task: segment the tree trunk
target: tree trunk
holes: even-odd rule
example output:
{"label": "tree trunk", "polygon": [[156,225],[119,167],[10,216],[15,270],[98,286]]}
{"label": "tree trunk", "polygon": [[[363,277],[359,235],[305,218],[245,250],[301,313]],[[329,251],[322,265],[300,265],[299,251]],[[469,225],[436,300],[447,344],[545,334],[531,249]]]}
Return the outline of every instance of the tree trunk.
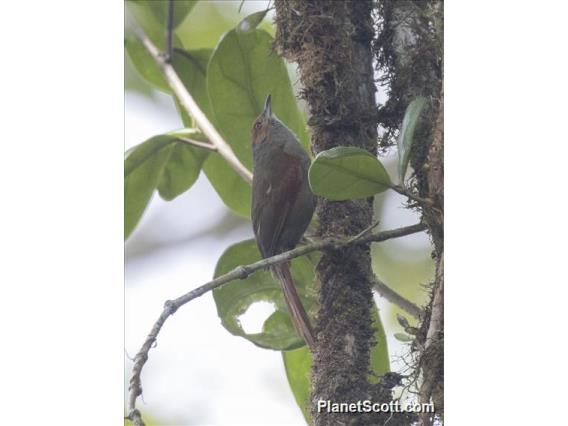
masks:
{"label": "tree trunk", "polygon": [[[388,146],[393,144],[407,105],[418,96],[424,96],[429,102],[415,133],[415,141],[411,153],[411,164],[415,174],[409,187],[429,202],[418,206],[434,243],[435,277],[431,287],[431,299],[426,309],[414,347],[418,361],[415,376],[421,375],[419,394],[420,403],[433,401],[437,418],[443,419],[444,339],[443,309],[444,303],[444,239],[443,217],[444,203],[444,170],[443,151],[444,103],[442,83],[443,79],[443,2],[438,0],[407,1],[399,0],[381,0],[378,4],[378,14],[381,20],[381,28],[375,47],[378,64],[386,76],[385,81],[390,88],[389,99],[385,106],[379,110],[379,122],[386,130],[380,145]],[[431,425],[433,416],[423,414],[420,419],[422,425]]]}
{"label": "tree trunk", "polygon": [[[372,44],[374,33],[371,1],[300,1],[276,0],[276,46],[284,57],[298,63],[300,77],[304,87],[302,97],[307,101],[310,112],[311,146],[314,154],[338,146],[356,146],[377,155],[377,119]],[[312,376],[312,413],[315,425],[360,424],[382,424],[391,413],[381,413],[366,417],[361,414],[317,412],[317,401],[352,402],[368,399],[378,402],[388,402],[392,400],[391,389],[385,385],[370,385],[368,381],[370,354],[374,333],[371,314],[373,306],[372,280],[370,249],[368,245],[339,250],[328,250],[323,253],[317,268],[320,307],[315,328],[316,338]],[[360,200],[335,202],[324,199],[318,199],[319,235],[323,237],[355,235],[371,225],[373,212],[372,198]],[[410,424],[404,415],[390,420],[389,425]]]}

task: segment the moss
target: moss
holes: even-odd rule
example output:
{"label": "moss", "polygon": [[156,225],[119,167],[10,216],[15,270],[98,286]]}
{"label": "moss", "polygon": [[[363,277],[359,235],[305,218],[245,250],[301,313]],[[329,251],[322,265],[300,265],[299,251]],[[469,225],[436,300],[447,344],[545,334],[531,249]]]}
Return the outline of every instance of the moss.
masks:
{"label": "moss", "polygon": [[[389,90],[389,99],[379,110],[379,122],[384,132],[378,144],[383,148],[394,145],[407,105],[418,96],[424,96],[429,102],[415,133],[416,140],[411,150],[411,164],[414,171],[410,187],[422,197],[431,200],[432,206],[421,206],[423,219],[427,223],[434,246],[433,256],[437,264],[436,280],[429,286],[434,296],[443,281],[443,235],[443,92],[442,88],[443,72],[443,2],[434,0],[410,1],[381,0],[377,4],[377,10],[379,35],[374,45],[377,67],[383,74],[382,82]],[[431,306],[435,299],[432,295],[421,324],[414,348],[416,363],[413,367],[413,381],[421,376],[420,399],[433,400],[439,413],[443,416],[443,370],[444,344],[443,329],[427,339],[431,324]]]}
{"label": "moss", "polygon": [[[419,143],[414,144],[410,162],[417,174],[412,178],[416,189],[425,199],[429,193],[428,166],[433,124],[436,120],[442,81],[442,9],[438,1],[404,1],[384,0],[374,4],[370,1],[276,0],[276,51],[291,61],[297,62],[303,89],[300,95],[307,102],[310,117],[308,122],[312,134],[311,147],[314,154],[340,145],[361,147],[374,154],[394,143],[407,105],[419,94],[431,101],[416,132]],[[369,278],[371,273],[369,247],[352,247],[344,251],[329,250],[323,254],[317,268],[320,308],[315,329],[318,341],[312,377],[314,388],[313,399],[330,399],[337,402],[367,399],[383,402],[392,400],[392,390],[382,382],[378,386],[367,383],[370,348],[373,338],[371,322],[372,292]],[[372,220],[372,199],[337,202],[320,199],[316,210],[319,218],[318,235],[323,236],[354,235],[369,226]],[[316,425],[355,424],[375,424],[387,421],[379,415],[363,416],[319,413],[313,412],[313,418]],[[373,60],[384,75],[382,81],[389,89],[389,101],[378,109],[375,104],[375,88]],[[410,425],[414,418],[396,415],[389,419],[389,425]],[[412,35],[412,43],[400,43],[404,30]],[[443,230],[443,224],[432,219],[438,230]],[[379,30],[379,37],[374,41],[375,28]],[[378,124],[383,130],[381,137],[377,133]],[[430,210],[431,218],[438,214],[436,210]],[[438,239],[443,238],[443,233],[436,233]]]}
{"label": "moss", "polygon": [[[298,63],[300,77],[304,88],[300,96],[307,101],[310,115],[308,123],[312,134],[312,150],[314,154],[338,146],[356,146],[377,154],[377,115],[371,45],[374,34],[371,1],[344,2],[276,0],[276,50],[287,59]],[[367,399],[383,402],[392,400],[392,391],[380,385],[372,386],[367,381],[370,362],[370,349],[374,334],[371,315],[373,304],[370,249],[367,245],[340,250],[331,250],[324,252],[317,267],[320,309],[315,329],[318,341],[315,353],[312,380],[314,388],[312,399],[327,399],[338,402],[348,402]],[[356,235],[372,223],[372,199],[337,202],[319,199],[317,210],[320,236],[335,236]],[[374,424],[385,421],[390,414],[366,416],[351,414],[314,413],[313,418],[316,425],[355,424]],[[407,420],[401,423],[393,417],[388,424],[409,424]]]}

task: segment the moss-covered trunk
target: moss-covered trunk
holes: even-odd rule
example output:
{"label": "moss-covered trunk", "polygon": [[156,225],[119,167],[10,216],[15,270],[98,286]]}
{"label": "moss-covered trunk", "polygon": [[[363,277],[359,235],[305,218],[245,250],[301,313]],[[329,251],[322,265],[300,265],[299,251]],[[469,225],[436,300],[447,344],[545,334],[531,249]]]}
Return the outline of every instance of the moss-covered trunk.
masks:
{"label": "moss-covered trunk", "polygon": [[[377,117],[372,46],[374,35],[371,1],[346,2],[342,1],[299,1],[277,0],[275,4],[277,29],[276,46],[283,56],[298,63],[300,76],[304,87],[302,97],[307,101],[310,112],[309,124],[312,135],[312,150],[314,154],[338,146],[356,146],[377,155]],[[315,425],[360,424],[377,424],[385,421],[390,414],[375,414],[367,418],[357,414],[318,412],[316,405],[317,400],[329,400],[333,402],[352,402],[369,399],[379,402],[389,402],[392,392],[379,386],[372,387],[368,382],[370,352],[374,331],[372,327],[371,312],[373,305],[370,250],[368,246],[356,246],[346,249],[325,251],[317,267],[320,307],[315,328],[317,340],[312,375],[312,412]],[[322,237],[355,235],[372,224],[372,198],[354,201],[334,202],[324,199],[318,199],[319,233]],[[401,424],[391,418],[391,425]]]}
{"label": "moss-covered trunk", "polygon": [[[381,141],[381,146],[388,146],[394,143],[405,109],[412,100],[421,95],[428,100],[427,107],[417,128],[411,154],[411,164],[415,174],[409,184],[411,190],[428,202],[417,205],[427,226],[434,245],[433,257],[436,264],[436,274],[431,286],[431,297],[421,324],[414,349],[418,363],[414,376],[420,376],[419,402],[434,402],[436,418],[443,419],[444,360],[444,324],[443,320],[444,304],[444,155],[444,135],[443,58],[443,2],[439,0],[380,0],[378,6],[381,27],[375,47],[378,64],[385,76],[385,82],[390,90],[388,103],[379,112],[379,122],[386,131]],[[424,413],[420,420],[422,425],[429,426],[434,419]]]}

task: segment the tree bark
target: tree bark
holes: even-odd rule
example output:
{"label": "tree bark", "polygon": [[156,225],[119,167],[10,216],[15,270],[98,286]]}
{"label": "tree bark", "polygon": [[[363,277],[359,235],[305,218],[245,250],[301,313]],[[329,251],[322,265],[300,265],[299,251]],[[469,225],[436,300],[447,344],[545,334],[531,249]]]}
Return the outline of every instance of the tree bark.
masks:
{"label": "tree bark", "polygon": [[[306,1],[276,0],[276,47],[283,56],[298,63],[300,77],[304,88],[301,95],[308,103],[310,114],[309,124],[312,135],[311,146],[314,154],[338,146],[356,146],[377,155],[377,117],[372,46],[374,35],[371,1]],[[315,328],[316,338],[312,376],[312,414],[315,425],[360,424],[383,424],[392,414],[382,413],[366,417],[362,414],[318,412],[316,402],[322,400],[337,402],[353,402],[368,399],[378,402],[389,402],[392,398],[391,385],[370,385],[368,381],[370,354],[374,333],[371,314],[373,305],[371,260],[369,245],[364,245],[340,250],[325,250],[316,269],[319,286],[319,311]],[[316,209],[320,222],[318,234],[323,237],[356,235],[371,225],[373,212],[372,198],[359,200],[336,202],[320,198]],[[410,424],[407,416],[395,417],[389,421],[389,425]]]}
{"label": "tree bark", "polygon": [[418,359],[415,376],[420,376],[419,400],[424,403],[434,402],[436,416],[421,414],[420,424],[428,426],[437,418],[443,420],[444,336],[443,308],[444,304],[444,216],[444,168],[443,153],[444,103],[442,82],[443,78],[443,2],[438,0],[409,1],[405,0],[381,0],[378,5],[381,27],[375,47],[379,67],[386,76],[384,80],[390,88],[389,99],[384,107],[379,110],[379,121],[385,132],[380,145],[388,146],[393,144],[407,105],[418,96],[423,96],[429,101],[415,132],[415,140],[411,152],[411,164],[414,171],[409,187],[431,203],[419,206],[424,221],[427,225],[434,245],[433,257],[436,264],[434,280],[431,284],[431,297],[413,347]]}

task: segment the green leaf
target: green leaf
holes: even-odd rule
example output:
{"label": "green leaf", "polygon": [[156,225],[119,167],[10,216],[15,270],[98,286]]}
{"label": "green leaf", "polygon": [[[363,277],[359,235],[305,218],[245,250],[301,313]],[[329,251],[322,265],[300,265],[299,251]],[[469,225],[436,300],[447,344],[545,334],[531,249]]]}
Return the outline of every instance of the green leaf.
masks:
{"label": "green leaf", "polygon": [[[169,1],[165,0],[127,0],[126,5],[142,26],[157,25],[164,29],[166,29],[169,12]],[[196,4],[198,0],[174,0],[174,28],[180,25]]]}
{"label": "green leaf", "polygon": [[[202,111],[211,121],[213,117],[207,90],[206,79],[207,66],[213,49],[188,50],[175,48],[173,58],[173,65],[184,85],[191,95]],[[185,111],[179,104],[176,98],[176,105],[180,114],[184,126],[189,127],[194,127],[192,120]]]}
{"label": "green leaf", "polygon": [[262,11],[256,12],[249,15],[240,22],[236,28],[237,32],[249,32],[257,28],[257,27],[267,14],[268,9]]}
{"label": "green leaf", "polygon": [[[233,29],[224,35],[212,55],[207,72],[207,87],[214,115],[214,123],[217,129],[231,146],[236,155],[247,168],[252,169],[252,153],[250,137],[250,129],[253,122],[261,112],[267,95],[271,93],[273,110],[283,123],[296,133],[304,147],[308,147],[308,139],[304,122],[297,105],[284,61],[272,51],[273,38],[265,31],[256,29],[251,26],[250,31],[245,31]],[[244,217],[250,217],[251,190],[249,185],[218,155],[210,155],[204,166],[204,170],[215,189],[228,207],[236,213]]]}
{"label": "green leaf", "polygon": [[124,181],[125,201],[125,240],[130,235],[141,217],[160,179],[164,167],[170,156],[172,137],[166,136],[156,136],[139,145],[135,148],[127,152],[124,166],[125,176]]}
{"label": "green leaf", "polygon": [[[213,295],[222,325],[232,334],[243,337],[260,347],[278,350],[294,349],[303,346],[304,342],[296,333],[290,320],[280,285],[268,271],[257,271],[244,280],[236,280],[214,290]],[[253,263],[261,259],[254,240],[245,240],[230,247],[226,250],[218,261],[215,271],[215,277],[222,275],[238,266]],[[312,291],[314,277],[314,265],[315,257],[304,256],[291,260],[291,273],[299,295],[308,313],[314,302]],[[247,311],[251,305],[261,301],[272,303],[276,310],[265,320],[262,331],[258,333],[247,334],[242,328],[239,317]]]}
{"label": "green leaf", "polygon": [[404,333],[394,333],[394,337],[398,340],[402,342],[412,342],[413,340],[414,339],[410,336]]}
{"label": "green leaf", "polygon": [[387,340],[383,325],[380,316],[379,311],[375,304],[375,308],[372,313],[373,325],[375,332],[374,337],[375,343],[371,350],[371,374],[368,380],[372,383],[378,383],[380,376],[381,376],[390,371],[390,366]]}
{"label": "green leaf", "polygon": [[127,35],[126,42],[126,51],[130,59],[132,64],[138,73],[147,83],[163,92],[170,93],[170,89],[159,68],[153,59],[147,52],[143,45],[133,36]]}
{"label": "green leaf", "polygon": [[409,104],[404,115],[402,126],[398,141],[398,150],[399,164],[398,164],[400,184],[404,186],[404,181],[410,157],[411,148],[414,141],[414,133],[418,119],[426,103],[426,99],[423,97],[418,97]]}
{"label": "green leaf", "polygon": [[353,147],[337,147],[319,153],[314,160],[309,171],[309,177],[310,185],[314,194],[325,197],[331,200],[344,200],[368,197],[386,190],[391,183],[389,176],[381,162],[374,156],[365,150]]}
{"label": "green leaf", "polygon": [[283,351],[282,356],[287,378],[297,404],[300,408],[308,425],[312,424],[310,410],[310,397],[312,388],[310,378],[313,360],[310,351],[306,346],[298,349],[290,351]]}
{"label": "green leaf", "polygon": [[[131,31],[126,30],[126,51],[134,67],[141,76],[149,83],[156,88],[167,93],[171,92],[169,86],[163,77],[161,71],[158,66],[142,44]],[[138,2],[126,1],[126,6],[145,33],[160,50],[165,50],[166,40],[165,22],[158,22],[154,14],[151,9],[146,3],[152,3],[154,2],[136,1]],[[182,43],[174,32],[173,43],[174,47],[181,48],[183,47]]]}
{"label": "green leaf", "polygon": [[180,38],[186,48],[212,48],[216,45],[223,33],[233,28],[235,23],[238,19],[238,13],[224,2],[210,1],[200,1],[191,12],[191,16],[185,24],[180,26],[176,29],[176,33]]}
{"label": "green leaf", "polygon": [[[307,424],[312,424],[310,413],[310,400],[311,388],[310,375],[312,367],[312,356],[307,346],[296,350],[282,352],[283,359],[287,377],[296,401],[302,412],[306,420]],[[372,313],[373,322],[373,326],[375,330],[374,339],[376,343],[371,350],[371,373],[369,379],[370,383],[377,383],[382,375],[390,371],[387,342],[386,337],[379,313],[375,306]]]}
{"label": "green leaf", "polygon": [[[177,141],[177,135],[160,135],[151,138],[127,151],[124,164],[125,216],[125,239],[129,236],[139,221],[156,187],[164,199],[171,200],[191,187],[197,178],[203,162],[209,152]],[[195,139],[204,140],[203,136],[196,132],[194,134],[188,135]]]}
{"label": "green leaf", "polygon": [[[157,188],[161,197],[167,201],[171,201],[189,189],[194,184],[198,177],[203,164],[210,151],[183,143],[174,143],[168,160],[163,169]],[[207,140],[204,136],[197,132],[187,136],[193,139],[203,141]]]}
{"label": "green leaf", "polygon": [[[137,3],[146,5],[155,17],[156,21],[163,24],[164,28],[166,28],[169,12],[169,1],[163,0],[159,1],[153,0],[138,0]],[[180,25],[193,8],[198,1],[180,0],[174,0],[174,28]]]}

